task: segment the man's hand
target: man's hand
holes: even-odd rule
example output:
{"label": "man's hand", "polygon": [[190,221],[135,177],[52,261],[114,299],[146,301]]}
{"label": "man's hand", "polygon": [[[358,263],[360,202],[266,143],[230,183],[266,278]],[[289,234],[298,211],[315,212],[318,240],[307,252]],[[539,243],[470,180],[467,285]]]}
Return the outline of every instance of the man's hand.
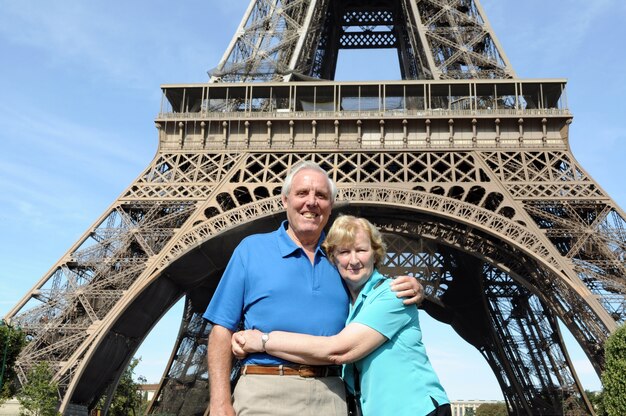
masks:
{"label": "man's hand", "polygon": [[422,285],[414,277],[408,276],[400,276],[393,279],[390,284],[392,289],[398,298],[405,298],[402,302],[406,305],[420,305],[424,298],[424,290]]}
{"label": "man's hand", "polygon": [[236,416],[233,406],[229,403],[222,405],[215,405],[211,404],[210,409],[209,415],[212,416]]}
{"label": "man's hand", "polygon": [[237,359],[241,360],[245,358],[248,354],[244,349],[245,344],[246,340],[245,336],[243,335],[243,331],[233,333],[231,340],[231,349],[233,354]]}
{"label": "man's hand", "polygon": [[253,330],[248,330],[240,331],[234,334],[231,339],[231,346],[233,354],[239,359],[245,358],[250,353],[264,352],[263,345],[261,340],[262,332],[255,329]]}

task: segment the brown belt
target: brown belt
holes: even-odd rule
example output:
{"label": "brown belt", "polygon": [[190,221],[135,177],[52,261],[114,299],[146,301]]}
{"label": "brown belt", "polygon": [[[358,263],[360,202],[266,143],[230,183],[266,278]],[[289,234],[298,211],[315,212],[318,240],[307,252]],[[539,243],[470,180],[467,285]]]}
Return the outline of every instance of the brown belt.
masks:
{"label": "brown belt", "polygon": [[270,375],[293,376],[298,376],[307,378],[316,377],[339,377],[341,374],[341,366],[310,366],[306,365],[296,366],[287,366],[283,365],[273,366],[251,365],[245,365],[240,369],[241,375]]}

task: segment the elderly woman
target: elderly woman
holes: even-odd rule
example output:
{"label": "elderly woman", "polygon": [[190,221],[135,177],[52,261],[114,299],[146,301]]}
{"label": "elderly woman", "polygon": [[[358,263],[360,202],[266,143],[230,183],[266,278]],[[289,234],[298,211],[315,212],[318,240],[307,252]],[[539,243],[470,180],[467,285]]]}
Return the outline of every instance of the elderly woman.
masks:
{"label": "elderly woman", "polygon": [[336,266],[350,293],[351,305],[345,328],[337,335],[325,337],[277,331],[262,333],[257,330],[240,331],[232,336],[233,353],[239,357],[252,353],[264,352],[294,362],[313,365],[344,364],[343,377],[350,391],[358,395],[360,389],[360,402],[364,416],[392,415],[431,416],[451,415],[449,401],[430,363],[421,339],[418,310],[404,305],[384,282],[386,278],[376,270],[386,253],[380,232],[366,219],[349,216],[340,216],[333,224],[324,243],[324,247],[329,258]]}

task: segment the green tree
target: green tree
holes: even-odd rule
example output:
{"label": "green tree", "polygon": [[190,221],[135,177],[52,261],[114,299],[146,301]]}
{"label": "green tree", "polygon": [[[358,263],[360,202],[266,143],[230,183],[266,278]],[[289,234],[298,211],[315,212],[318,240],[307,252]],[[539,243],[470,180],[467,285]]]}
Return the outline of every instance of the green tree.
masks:
{"label": "green tree", "polygon": [[508,416],[508,412],[507,407],[505,403],[483,403],[477,408],[475,412],[476,416]]}
{"label": "green tree", "polygon": [[61,414],[57,412],[58,400],[58,384],[52,381],[53,375],[52,370],[47,362],[39,362],[27,375],[28,379],[27,383],[23,385],[21,390],[18,392],[17,397],[22,407],[20,412],[20,416],[56,416]]}
{"label": "green tree", "polygon": [[603,401],[604,391],[596,391],[594,392],[585,390],[585,392],[597,416],[609,416],[605,409]]}
{"label": "green tree", "polygon": [[23,332],[6,324],[3,320],[0,324],[0,404],[9,398],[14,396],[16,392],[16,382],[15,384],[16,375],[14,369],[14,364],[21,350],[26,343],[25,336]]}
{"label": "green tree", "polygon": [[463,416],[475,416],[475,410],[473,408],[469,408],[464,412]]}
{"label": "green tree", "polygon": [[604,389],[603,400],[604,406],[606,411],[609,416],[622,416],[626,415],[626,325],[623,325],[611,334],[605,343],[605,369],[601,377]]}
{"label": "green tree", "polygon": [[[119,416],[140,415],[144,414],[147,407],[147,401],[143,398],[139,389],[140,383],[146,383],[145,377],[141,376],[138,377],[138,382],[134,381],[134,371],[141,359],[133,358],[121,377],[109,407],[108,416]],[[102,399],[99,407],[102,408],[105,402]]]}

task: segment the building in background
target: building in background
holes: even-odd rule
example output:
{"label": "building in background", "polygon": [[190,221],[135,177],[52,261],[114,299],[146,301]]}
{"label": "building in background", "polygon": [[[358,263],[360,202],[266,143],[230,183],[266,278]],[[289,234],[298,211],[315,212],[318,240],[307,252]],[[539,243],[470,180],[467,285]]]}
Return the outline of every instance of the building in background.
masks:
{"label": "building in background", "polygon": [[18,400],[14,398],[9,400],[8,400],[0,406],[0,416],[18,416],[20,413],[20,404]]}
{"label": "building in background", "polygon": [[141,396],[143,400],[148,402],[152,400],[158,388],[159,384],[138,384],[138,389],[141,394]]}
{"label": "building in background", "polygon": [[475,412],[478,407],[483,404],[494,404],[503,403],[503,401],[491,400],[459,400],[457,401],[451,401],[452,416],[465,416],[467,411],[471,409]]}

